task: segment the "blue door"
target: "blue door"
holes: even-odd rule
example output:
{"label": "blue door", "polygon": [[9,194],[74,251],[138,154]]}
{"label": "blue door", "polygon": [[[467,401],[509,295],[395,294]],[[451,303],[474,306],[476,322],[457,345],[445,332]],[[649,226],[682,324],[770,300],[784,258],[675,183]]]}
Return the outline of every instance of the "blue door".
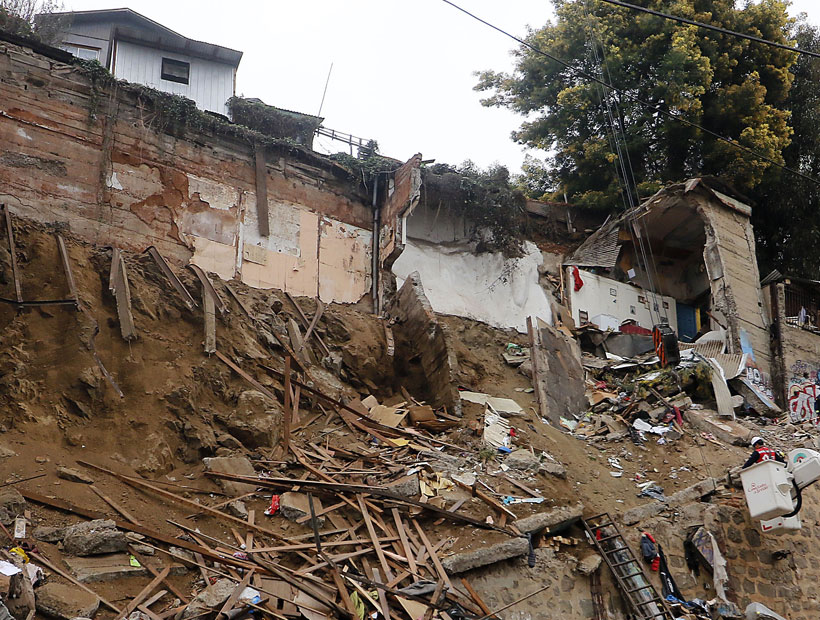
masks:
{"label": "blue door", "polygon": [[687,304],[676,302],[677,319],[678,329],[678,339],[684,342],[693,342],[697,334],[696,311],[695,307]]}

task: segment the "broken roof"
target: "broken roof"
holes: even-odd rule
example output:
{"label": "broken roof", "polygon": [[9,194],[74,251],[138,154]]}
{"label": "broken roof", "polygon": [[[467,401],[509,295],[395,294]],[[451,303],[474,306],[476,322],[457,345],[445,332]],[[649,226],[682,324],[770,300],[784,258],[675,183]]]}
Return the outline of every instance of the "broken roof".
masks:
{"label": "broken roof", "polygon": [[[747,217],[751,216],[751,207],[739,199],[743,197],[727,184],[713,177],[697,177],[682,183],[674,184],[662,189],[639,205],[626,211],[619,217],[607,222],[587,239],[574,253],[565,260],[563,264],[584,267],[613,268],[617,262],[621,244],[620,231],[633,219],[641,218],[653,212],[667,210],[679,204],[687,195],[697,190],[705,191],[723,205]],[[681,235],[685,221],[668,221],[662,220],[667,228],[676,230]],[[737,197],[730,196],[730,192]]]}

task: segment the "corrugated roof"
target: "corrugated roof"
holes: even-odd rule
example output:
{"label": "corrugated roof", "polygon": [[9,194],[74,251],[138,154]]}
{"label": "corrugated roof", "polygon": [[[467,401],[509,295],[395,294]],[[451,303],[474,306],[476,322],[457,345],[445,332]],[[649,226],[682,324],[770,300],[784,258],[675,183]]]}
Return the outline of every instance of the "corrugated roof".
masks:
{"label": "corrugated roof", "polygon": [[581,267],[598,267],[611,268],[616,265],[620,251],[619,235],[621,220],[618,219],[607,223],[590,236],[573,254],[564,261],[564,265],[573,265]]}

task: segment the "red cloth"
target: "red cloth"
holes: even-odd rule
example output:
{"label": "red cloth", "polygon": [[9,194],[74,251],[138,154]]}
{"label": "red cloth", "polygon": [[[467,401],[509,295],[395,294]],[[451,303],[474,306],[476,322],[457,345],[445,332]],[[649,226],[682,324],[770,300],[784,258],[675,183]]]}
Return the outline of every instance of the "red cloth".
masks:
{"label": "red cloth", "polygon": [[280,496],[276,494],[272,495],[271,503],[270,507],[266,510],[264,512],[265,515],[270,516],[274,514],[279,510]]}
{"label": "red cloth", "polygon": [[572,271],[574,282],[574,291],[577,292],[583,287],[584,283],[580,275],[579,267],[573,266]]}
{"label": "red cloth", "polygon": [[652,331],[648,329],[635,324],[625,324],[620,326],[620,332],[626,334],[651,335]]}
{"label": "red cloth", "polygon": [[656,572],[659,570],[660,562],[660,556],[657,556],[652,560],[651,565],[651,570]]}

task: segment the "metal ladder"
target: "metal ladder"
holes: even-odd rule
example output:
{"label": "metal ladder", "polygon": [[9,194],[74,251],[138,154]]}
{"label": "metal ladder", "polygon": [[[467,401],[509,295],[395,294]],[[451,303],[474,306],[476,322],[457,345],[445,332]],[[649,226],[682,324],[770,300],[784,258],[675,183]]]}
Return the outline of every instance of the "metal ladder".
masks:
{"label": "metal ladder", "polygon": [[639,620],[674,620],[674,617],[663,599],[648,579],[639,561],[631,551],[621,533],[607,512],[590,518],[582,519],[582,523],[588,536],[610,569],[635,617]]}

